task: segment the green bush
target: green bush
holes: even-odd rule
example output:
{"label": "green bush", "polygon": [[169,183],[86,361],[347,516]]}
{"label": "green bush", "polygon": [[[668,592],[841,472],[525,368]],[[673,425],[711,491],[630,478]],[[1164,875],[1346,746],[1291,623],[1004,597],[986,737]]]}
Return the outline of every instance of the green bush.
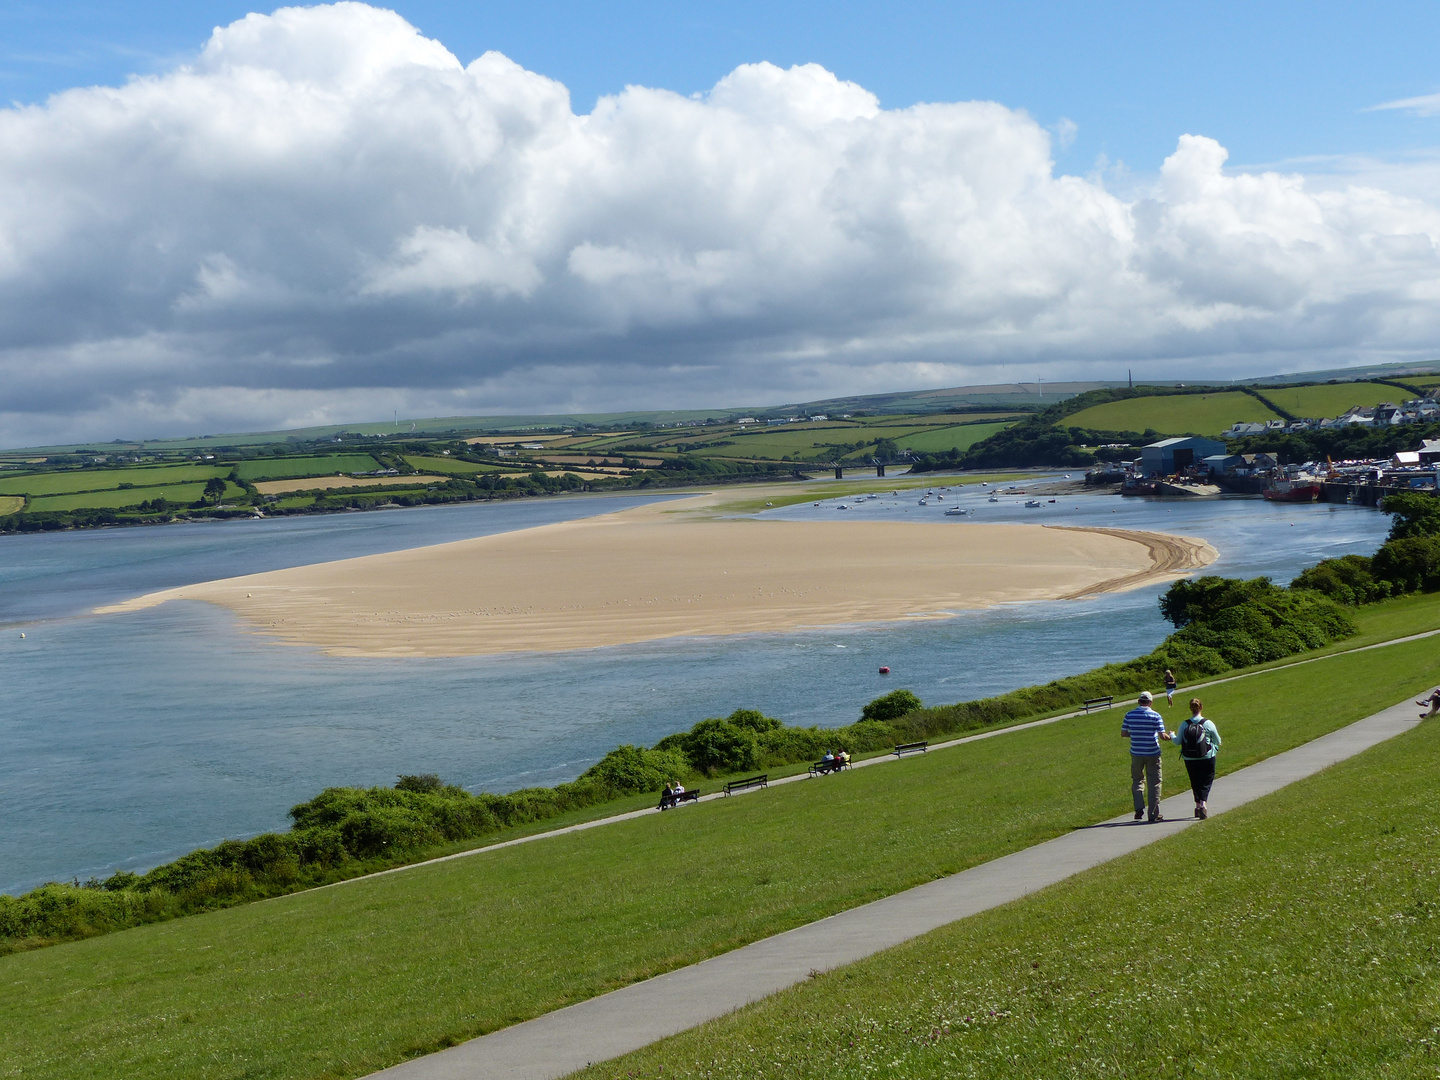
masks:
{"label": "green bush", "polygon": [[666,783],[690,772],[689,764],[683,754],[675,750],[652,750],[626,744],[613,750],[583,774],[576,783],[588,781],[601,785],[614,796],[646,792],[658,792]]}
{"label": "green bush", "polygon": [[1309,590],[1317,592],[1338,603],[1353,606],[1371,603],[1387,598],[1393,592],[1390,581],[1377,579],[1372,572],[1372,558],[1353,554],[1323,561],[1315,566],[1303,570],[1290,584],[1291,590]]}
{"label": "green bush", "polygon": [[921,699],[909,690],[900,689],[873,700],[862,708],[862,719],[867,720],[888,721],[897,719],[923,707]]}
{"label": "green bush", "polygon": [[1371,561],[1372,573],[1378,579],[1388,583],[1394,593],[1440,590],[1440,537],[1413,535],[1385,542]]}

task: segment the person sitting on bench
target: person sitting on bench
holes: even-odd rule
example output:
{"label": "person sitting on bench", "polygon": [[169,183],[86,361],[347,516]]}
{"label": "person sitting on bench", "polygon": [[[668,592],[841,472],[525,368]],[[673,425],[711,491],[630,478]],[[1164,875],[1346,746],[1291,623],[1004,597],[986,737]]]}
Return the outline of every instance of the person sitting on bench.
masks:
{"label": "person sitting on bench", "polygon": [[833,752],[827,749],[821,761],[823,771],[829,771],[835,767],[835,756]]}
{"label": "person sitting on bench", "polygon": [[664,809],[674,804],[675,796],[671,783],[667,782],[660,796],[659,809]]}
{"label": "person sitting on bench", "polygon": [[842,748],[836,750],[834,757],[837,768],[842,768],[850,763],[850,755]]}

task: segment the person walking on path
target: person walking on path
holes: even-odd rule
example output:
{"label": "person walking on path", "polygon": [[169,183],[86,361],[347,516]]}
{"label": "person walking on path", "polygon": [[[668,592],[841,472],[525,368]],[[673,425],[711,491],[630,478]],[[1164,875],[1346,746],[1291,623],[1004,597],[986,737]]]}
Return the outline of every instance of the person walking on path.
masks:
{"label": "person walking on path", "polygon": [[1182,760],[1188,772],[1195,802],[1194,817],[1201,819],[1208,818],[1208,798],[1215,776],[1216,756],[1221,745],[1221,738],[1213,723],[1203,716],[1201,699],[1192,698],[1190,705],[1191,716],[1185,720],[1173,737],[1178,743]]}
{"label": "person walking on path", "polygon": [[1139,695],[1137,707],[1127,712],[1122,723],[1121,736],[1130,738],[1131,750],[1131,779],[1135,821],[1141,820],[1147,810],[1145,797],[1148,788],[1149,822],[1164,820],[1160,810],[1162,773],[1159,740],[1171,740],[1171,734],[1165,730],[1162,716],[1152,708],[1153,696],[1148,690]]}
{"label": "person walking on path", "polygon": [[1167,699],[1167,704],[1173,704],[1174,695],[1177,689],[1177,681],[1171,669],[1166,669],[1164,673],[1164,686]]}

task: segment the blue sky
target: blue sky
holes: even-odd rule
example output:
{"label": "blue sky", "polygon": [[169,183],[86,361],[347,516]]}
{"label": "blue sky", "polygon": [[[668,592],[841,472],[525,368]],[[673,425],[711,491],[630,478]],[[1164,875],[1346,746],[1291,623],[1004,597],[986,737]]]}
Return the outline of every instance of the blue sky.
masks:
{"label": "blue sky", "polygon": [[848,394],[1026,380],[1242,377],[1390,362],[1440,363],[1440,4],[842,4],[814,2],[461,4],[411,0],[391,11],[358,3],[256,12],[219,1],[102,3],[11,1],[0,12],[0,147],[0,445],[270,428],[404,416],[758,405]]}
{"label": "blue sky", "polygon": [[[392,7],[428,36],[438,39],[465,64],[490,48],[569,86],[576,111],[589,111],[597,97],[636,83],[688,93],[706,90],[740,63],[768,60],[782,67],[814,61],[872,91],[888,109],[923,101],[993,100],[1027,111],[1048,128],[1066,118],[1078,126],[1073,144],[1057,148],[1057,165],[1065,171],[1087,173],[1101,153],[1142,173],[1153,171],[1183,133],[1211,135],[1231,150],[1231,166],[1360,155],[1402,160],[1440,144],[1439,119],[1368,107],[1440,91],[1435,42],[1440,39],[1440,4],[1394,1],[1387,3],[976,3],[666,2],[560,3],[537,0],[499,4],[411,0]],[[265,7],[210,0],[131,0],[123,4],[13,0],[0,7],[0,99],[31,103],[70,86],[121,83],[129,74],[162,71],[194,56],[213,28]]]}

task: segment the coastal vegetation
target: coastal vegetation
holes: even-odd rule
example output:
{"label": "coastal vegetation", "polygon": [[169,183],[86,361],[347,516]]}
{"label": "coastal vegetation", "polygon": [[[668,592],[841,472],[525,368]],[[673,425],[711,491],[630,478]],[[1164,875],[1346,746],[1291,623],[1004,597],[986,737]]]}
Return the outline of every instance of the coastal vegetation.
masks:
{"label": "coastal vegetation", "polygon": [[[1106,749],[1123,755],[1115,711],[1056,722],[877,767],[451,860],[0,959],[0,1074],[22,1068],[33,1077],[354,1076],[530,1017],[1028,846],[1113,814],[1127,801],[1119,765],[1098,767]],[[1331,731],[1440,681],[1440,659],[1426,640],[1264,672],[1202,690],[1206,708],[1226,733],[1222,775]],[[1296,814],[1294,827],[1316,833],[1314,814]]]}
{"label": "coastal vegetation", "polygon": [[1185,682],[1286,657],[1352,636],[1357,628],[1343,607],[1311,589],[1288,590],[1261,579],[1245,582],[1207,577],[1174,584],[1161,600],[1161,610],[1178,628],[1149,655],[989,698],[927,708],[908,690],[898,690],[866,705],[858,722],[837,729],[797,728],[748,708],[698,722],[689,730],[664,737],[652,748],[620,746],[572,782],[499,795],[446,787],[333,788],[291,809],[292,829],[200,850],[143,874],[118,873],[103,881],[47,885],[18,898],[0,897],[0,950],[33,947],[313,887],[388,865],[416,860],[437,845],[470,840],[629,796],[657,792],[669,778],[692,780],[810,762],[837,745],[859,754],[884,751],[900,743],[932,740],[1077,707],[1088,698],[1127,695],[1158,684],[1167,667]]}
{"label": "coastal vegetation", "polygon": [[826,974],[706,1025],[580,1073],[586,1079],[731,1076],[778,1078],[886,1077],[1237,1076],[1419,1077],[1433,1075],[1436,1002],[1435,920],[1440,910],[1440,832],[1431,809],[1440,747],[1429,731],[1414,731],[1247,806],[1014,903],[955,923],[856,964]]}

